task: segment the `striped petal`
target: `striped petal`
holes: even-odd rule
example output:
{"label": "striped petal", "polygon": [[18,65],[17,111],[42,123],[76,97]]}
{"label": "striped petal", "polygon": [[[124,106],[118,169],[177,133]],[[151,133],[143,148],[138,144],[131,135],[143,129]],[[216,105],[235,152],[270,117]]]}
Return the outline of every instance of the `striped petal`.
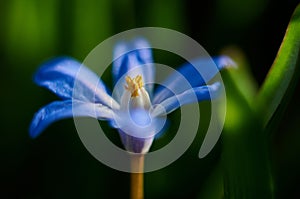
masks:
{"label": "striped petal", "polygon": [[101,120],[107,120],[113,118],[113,111],[109,108],[100,104],[97,104],[79,101],[73,100],[67,100],[63,101],[56,101],[49,104],[42,108],[34,115],[29,131],[32,138],[36,137],[45,129],[52,123],[62,119],[76,117],[92,117]]}
{"label": "striped petal", "polygon": [[129,75],[132,79],[138,75],[141,75],[145,83],[145,87],[149,94],[152,94],[155,71],[153,64],[152,52],[149,43],[145,40],[141,38],[137,38],[131,43],[119,42],[115,47],[113,57],[114,62],[113,63],[113,67],[112,71],[115,85],[115,89],[114,93],[119,100],[124,90],[122,85],[126,84],[125,83],[125,77]]}
{"label": "striped petal", "polygon": [[176,95],[173,96],[166,99],[160,103],[156,105],[154,105],[155,108],[153,109],[152,114],[154,116],[159,116],[168,114],[175,110],[181,106],[188,104],[206,100],[214,99],[218,97],[220,95],[221,89],[221,84],[218,82],[214,83],[214,84],[206,86],[202,86],[194,88],[187,90],[180,94]]}
{"label": "striped petal", "polygon": [[225,56],[219,56],[221,57],[216,57],[212,59],[210,58],[201,58],[193,60],[185,64],[178,68],[177,72],[175,72],[168,77],[162,84],[163,86],[158,87],[155,93],[153,101],[154,104],[157,104],[163,101],[169,97],[179,94],[191,88],[201,86],[205,84],[210,80],[222,69],[231,66],[235,66],[235,64],[229,57]]}
{"label": "striped petal", "polygon": [[71,58],[65,57],[61,57],[49,61],[42,65],[36,73],[34,77],[34,80],[37,85],[44,87],[48,89],[63,99],[69,99],[73,98],[79,100],[87,102],[96,103],[101,103],[106,105],[110,107],[118,107],[118,104],[111,97],[107,92],[105,85],[97,75],[89,69],[77,61]]}

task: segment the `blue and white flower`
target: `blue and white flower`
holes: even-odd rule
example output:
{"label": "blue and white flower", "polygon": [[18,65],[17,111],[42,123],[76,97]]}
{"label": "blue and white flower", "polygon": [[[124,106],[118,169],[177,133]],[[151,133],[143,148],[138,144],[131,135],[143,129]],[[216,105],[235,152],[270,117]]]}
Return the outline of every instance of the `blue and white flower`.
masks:
{"label": "blue and white flower", "polygon": [[[46,63],[39,68],[34,77],[34,82],[38,85],[47,88],[61,98],[61,101],[56,101],[49,104],[42,108],[35,114],[30,127],[30,136],[34,138],[38,136],[47,127],[54,122],[65,118],[78,117],[91,117],[101,120],[109,121],[112,127],[118,129],[123,144],[126,150],[135,153],[148,153],[156,133],[161,130],[164,123],[163,117],[183,105],[200,101],[213,99],[219,95],[221,85],[219,81],[207,86],[205,80],[213,78],[217,72],[225,67],[233,65],[232,60],[225,56],[213,58],[218,70],[213,70],[204,74],[200,74],[197,69],[204,66],[207,60],[200,58],[185,64],[178,68],[179,75],[176,73],[172,74],[164,81],[163,86],[159,86],[154,90],[154,84],[155,69],[153,63],[151,47],[146,40],[139,38],[129,43],[121,43],[117,44],[114,50],[114,58],[112,72],[114,83],[114,90],[113,95],[110,91],[96,74],[80,63],[72,58],[66,57],[57,58]],[[189,87],[182,86],[183,79],[189,83]]]}

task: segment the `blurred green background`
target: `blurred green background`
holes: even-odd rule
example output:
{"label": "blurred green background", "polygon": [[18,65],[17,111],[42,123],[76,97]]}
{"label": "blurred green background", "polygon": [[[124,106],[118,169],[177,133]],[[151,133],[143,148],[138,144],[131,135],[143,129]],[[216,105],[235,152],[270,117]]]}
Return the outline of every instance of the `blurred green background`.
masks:
{"label": "blurred green background", "polygon": [[[57,99],[52,93],[33,84],[32,77],[34,72],[43,61],[59,55],[69,55],[81,60],[98,44],[110,36],[128,29],[147,26],[155,26],[175,29],[190,36],[196,40],[212,55],[217,55],[225,49],[235,49],[246,60],[257,82],[261,84],[275,57],[283,37],[290,18],[299,0],[272,1],[268,0],[217,0],[204,2],[176,0],[159,1],[118,0],[114,1],[106,0],[63,0],[13,0],[7,1],[1,0],[0,5],[0,35],[1,77],[0,89],[2,93],[0,100],[1,108],[0,129],[1,133],[0,198],[129,198],[129,174],[113,170],[100,163],[89,154],[82,144],[76,132],[72,119],[61,121],[50,126],[41,136],[34,140],[29,138],[28,128],[34,113],[42,106]],[[214,195],[218,187],[210,187],[209,192],[205,184],[219,171],[218,164],[220,157],[222,140],[208,156],[200,160],[197,156],[204,135],[199,131],[198,138],[189,149],[178,161],[163,169],[145,175],[145,198],[198,198],[203,190]],[[270,139],[271,144],[272,166],[276,187],[276,198],[299,198],[300,159],[300,121],[299,117],[300,105],[299,98],[300,86],[298,86],[276,131]],[[157,145],[161,145],[163,141],[157,141]]]}

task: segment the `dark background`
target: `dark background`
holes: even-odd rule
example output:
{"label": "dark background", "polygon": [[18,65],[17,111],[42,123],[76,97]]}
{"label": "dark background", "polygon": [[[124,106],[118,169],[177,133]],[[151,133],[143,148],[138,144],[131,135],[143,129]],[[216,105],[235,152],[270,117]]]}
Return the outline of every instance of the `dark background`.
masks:
{"label": "dark background", "polygon": [[[40,1],[36,0],[13,0],[9,1],[0,1],[0,43],[1,73],[0,84],[1,98],[0,153],[1,157],[0,168],[0,198],[129,198],[129,174],[113,170],[100,163],[89,154],[78,137],[72,119],[61,121],[50,126],[41,136],[34,140],[28,137],[28,128],[34,113],[42,106],[57,99],[53,94],[33,84],[32,77],[34,72],[43,61],[59,55],[69,55],[81,60],[100,42],[112,35],[131,28],[147,26],[156,26],[174,29],[186,34],[198,41],[211,55],[219,55],[225,48],[233,47],[241,52],[247,61],[259,87],[263,81],[276,55],[290,18],[298,2],[297,0],[274,1],[268,0],[219,0],[200,2],[196,1],[170,0],[165,1],[155,0],[150,1],[68,0],[63,1],[55,0]],[[202,186],[218,164],[221,151],[219,144],[205,159],[198,159],[197,154],[201,143],[195,141],[185,155],[168,167],[145,175],[145,186],[146,198],[197,198],[202,190]],[[271,144],[272,166],[276,187],[276,198],[298,198],[300,194],[298,187],[300,175],[300,151],[299,95],[300,89],[299,84],[279,125],[270,140]]]}

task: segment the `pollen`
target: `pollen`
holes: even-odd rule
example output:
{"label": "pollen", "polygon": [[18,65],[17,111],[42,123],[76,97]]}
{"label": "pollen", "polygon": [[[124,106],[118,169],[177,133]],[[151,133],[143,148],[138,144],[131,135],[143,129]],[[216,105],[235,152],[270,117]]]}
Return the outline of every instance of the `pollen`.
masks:
{"label": "pollen", "polygon": [[143,87],[144,86],[142,76],[140,75],[138,75],[134,78],[132,78],[128,76],[126,76],[126,81],[127,85],[125,85],[125,89],[129,91],[130,93],[131,91],[131,97],[135,97],[139,96],[139,92],[138,94],[139,89]]}

